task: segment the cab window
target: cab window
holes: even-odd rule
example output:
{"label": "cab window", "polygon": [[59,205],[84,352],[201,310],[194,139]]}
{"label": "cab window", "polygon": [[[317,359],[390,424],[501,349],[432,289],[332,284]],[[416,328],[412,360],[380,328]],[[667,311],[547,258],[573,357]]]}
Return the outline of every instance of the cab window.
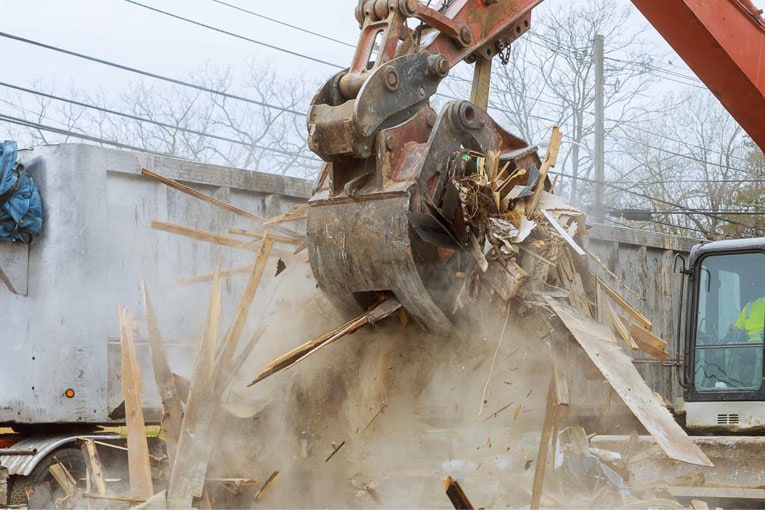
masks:
{"label": "cab window", "polygon": [[694,386],[697,391],[706,392],[756,391],[763,386],[763,330],[765,326],[765,279],[762,268],[765,268],[765,253],[742,253],[706,256],[701,262],[696,285],[696,302],[698,306],[693,349],[694,357]]}

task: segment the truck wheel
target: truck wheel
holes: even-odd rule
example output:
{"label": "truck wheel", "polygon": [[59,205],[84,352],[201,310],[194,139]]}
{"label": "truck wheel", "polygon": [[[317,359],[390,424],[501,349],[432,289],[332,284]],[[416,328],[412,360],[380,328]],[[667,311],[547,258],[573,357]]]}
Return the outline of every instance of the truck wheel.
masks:
{"label": "truck wheel", "polygon": [[26,489],[49,481],[53,498],[63,495],[63,491],[50,473],[48,468],[59,462],[70,472],[80,486],[84,487],[84,479],[87,474],[87,469],[80,449],[72,447],[62,447],[47,455],[32,471],[29,476],[15,476],[10,483],[8,494],[8,505],[27,505]]}

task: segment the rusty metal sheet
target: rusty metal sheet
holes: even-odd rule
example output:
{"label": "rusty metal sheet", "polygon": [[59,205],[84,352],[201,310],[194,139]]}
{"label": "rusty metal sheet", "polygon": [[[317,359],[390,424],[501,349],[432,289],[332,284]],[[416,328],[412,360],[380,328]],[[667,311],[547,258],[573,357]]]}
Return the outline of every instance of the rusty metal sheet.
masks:
{"label": "rusty metal sheet", "polygon": [[712,466],[713,464],[700,448],[692,442],[690,438],[675,421],[668,410],[660,404],[660,399],[656,397],[632,364],[631,358],[621,350],[618,341],[606,327],[591,319],[583,317],[572,308],[552,298],[544,297],[547,303],[568,329],[609,383],[636,417],[651,434],[667,455],[673,459],[702,466]]}

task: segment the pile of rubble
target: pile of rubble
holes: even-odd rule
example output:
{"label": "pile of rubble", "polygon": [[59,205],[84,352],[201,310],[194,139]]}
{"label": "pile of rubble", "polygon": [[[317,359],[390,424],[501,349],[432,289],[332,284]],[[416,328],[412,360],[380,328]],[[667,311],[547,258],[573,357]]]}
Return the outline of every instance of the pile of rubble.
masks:
{"label": "pile of rubble", "polygon": [[[548,485],[582,484],[589,480],[607,480],[609,491],[600,504],[621,504],[632,500],[624,496],[628,478],[609,455],[589,448],[585,432],[569,423],[568,409],[572,402],[571,387],[583,363],[593,365],[670,458],[698,465],[711,465],[704,453],[694,445],[636,371],[627,352],[639,349],[660,359],[667,358],[666,343],[651,333],[651,322],[589,268],[589,264],[603,264],[582,247],[581,237],[586,235],[585,215],[552,193],[554,183],[547,177],[555,162],[562,134],[556,128],[540,167],[514,168],[495,153],[455,152],[449,163],[449,178],[434,195],[443,197],[438,204],[428,203],[430,219],[411,213],[410,220],[417,233],[442,245],[466,251],[476,262],[469,274],[455,275],[465,283],[455,298],[455,312],[471,301],[487,307],[494,303],[510,317],[530,322],[541,332],[535,348],[550,361],[550,379],[531,491],[531,508],[539,508],[549,463],[557,466]],[[99,482],[96,496],[86,490],[86,497],[135,502],[151,500],[151,507],[190,507],[196,497],[201,506],[211,506],[207,468],[215,436],[212,432],[222,426],[222,398],[264,333],[265,325],[258,328],[248,342],[240,342],[252,303],[266,268],[273,263],[278,276],[305,246],[304,236],[280,224],[304,219],[308,206],[302,206],[269,221],[146,169],[143,175],[261,225],[254,229],[232,227],[224,234],[154,221],[152,228],[198,240],[256,253],[253,264],[190,277],[184,283],[212,281],[206,324],[197,349],[193,378],[183,383],[170,370],[148,292],[144,288],[144,302],[154,370],[163,405],[162,431],[166,445],[165,472],[156,487],[144,433],[140,402],[141,384],[132,340],[136,326],[128,311],[120,309],[123,356],[123,393],[125,397],[131,486],[129,495],[107,494]],[[408,320],[396,298],[390,297],[351,320],[299,346],[267,364],[250,385],[296,365],[328,345],[360,329],[395,315],[405,328]],[[247,284],[232,323],[218,341],[221,278],[249,273]],[[251,478],[220,479],[232,493],[245,491],[254,502],[260,500],[280,478],[277,470],[260,483]],[[467,497],[454,479],[447,482],[447,492],[455,504],[468,505]],[[564,443],[570,445],[563,471],[549,454],[550,445],[560,455]],[[71,486],[65,503],[71,504],[84,494]],[[346,444],[342,441],[327,455],[326,463]],[[514,422],[521,410],[519,405],[513,414]],[[545,503],[554,504],[554,496],[549,495]],[[604,267],[618,285],[619,279]],[[372,420],[385,410],[385,403]]]}

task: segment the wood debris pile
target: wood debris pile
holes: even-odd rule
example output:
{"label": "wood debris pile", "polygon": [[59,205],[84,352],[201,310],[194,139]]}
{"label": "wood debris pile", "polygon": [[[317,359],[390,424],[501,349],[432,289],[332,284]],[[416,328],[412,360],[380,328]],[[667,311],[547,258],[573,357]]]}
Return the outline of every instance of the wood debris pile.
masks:
{"label": "wood debris pile", "polygon": [[[574,376],[560,346],[567,341],[581,349],[671,458],[702,465],[710,463],[676,424],[638,374],[617,338],[621,339],[628,350],[642,350],[660,359],[666,359],[666,343],[651,333],[651,322],[589,268],[589,263],[603,264],[582,247],[582,237],[586,235],[585,215],[552,194],[553,184],[547,176],[555,163],[562,134],[555,128],[545,157],[539,167],[517,168],[494,153],[458,152],[449,160],[449,178],[434,195],[441,197],[438,203],[426,203],[429,214],[408,214],[411,225],[423,239],[437,246],[445,261],[459,251],[468,253],[475,262],[469,274],[456,276],[465,280],[464,289],[455,296],[455,310],[465,307],[467,293],[476,298],[480,293],[500,298],[501,307],[539,314],[552,333],[539,349],[550,349],[553,367],[534,480],[531,508],[539,508],[550,439],[553,445],[570,403],[569,382]],[[132,503],[153,499],[152,505],[189,508],[194,498],[201,498],[202,506],[210,505],[207,467],[221,411],[221,397],[264,332],[263,324],[248,342],[240,342],[252,303],[267,265],[275,261],[277,276],[305,245],[304,235],[281,225],[304,218],[308,206],[300,206],[270,221],[146,169],[143,175],[257,224],[257,228],[232,227],[224,234],[154,220],[151,225],[155,229],[201,241],[256,253],[254,263],[185,278],[180,284],[213,281],[205,324],[198,346],[190,389],[185,396],[168,364],[148,291],[144,288],[144,306],[155,377],[163,403],[162,431],[167,447],[166,476],[155,488],[141,413],[141,375],[135,362],[134,321],[127,310],[119,309],[123,353],[122,384],[127,410],[130,494],[106,494],[95,469],[92,473],[98,492],[85,491],[84,496]],[[408,319],[399,302],[391,296],[350,321],[310,341],[267,364],[253,384],[290,367],[342,337],[395,314],[405,327]],[[247,283],[233,321],[220,336],[221,278],[249,273]],[[259,486],[252,478],[225,481],[226,486],[236,491],[252,489],[252,501],[260,501],[278,480],[279,472],[275,471]],[[468,501],[457,484],[447,484],[447,489],[458,495]],[[66,491],[70,502],[82,497],[82,491]],[[327,462],[346,444],[344,440],[327,456]],[[67,476],[57,473],[65,485]]]}

